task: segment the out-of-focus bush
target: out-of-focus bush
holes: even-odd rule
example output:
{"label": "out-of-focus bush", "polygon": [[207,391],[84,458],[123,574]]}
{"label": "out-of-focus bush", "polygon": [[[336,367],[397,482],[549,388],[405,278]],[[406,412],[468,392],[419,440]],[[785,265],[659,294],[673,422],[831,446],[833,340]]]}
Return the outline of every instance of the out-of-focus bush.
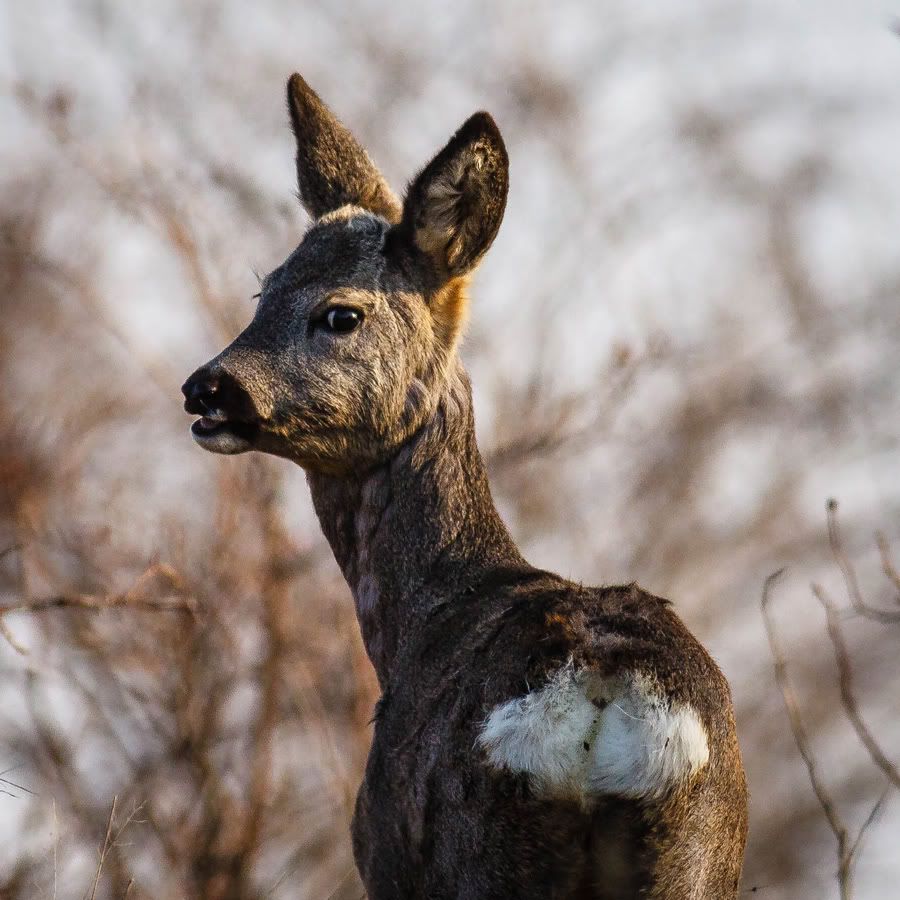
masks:
{"label": "out-of-focus bush", "polygon": [[[479,428],[498,502],[529,557],[585,581],[635,580],[670,597],[731,678],[753,800],[746,887],[768,898],[823,896],[834,889],[832,839],[800,762],[773,677],[758,604],[763,580],[776,567],[791,566],[774,608],[813,741],[832,791],[856,827],[883,788],[843,715],[825,625],[805,583],[838,584],[822,522],[826,496],[842,498],[845,546],[873,603],[893,603],[870,533],[878,526],[897,541],[899,269],[895,244],[900,192],[893,174],[900,137],[900,48],[884,21],[828,3],[809,14],[773,1],[680,4],[677,10],[583,3],[462,5],[401,9],[364,1],[339,6],[268,4],[35,4],[8,8],[0,149],[0,603],[24,609],[0,617],[0,895],[7,897],[359,898],[347,831],[377,690],[357,632],[350,599],[311,514],[301,472],[281,460],[207,457],[190,442],[178,385],[250,319],[256,271],[277,265],[302,234],[281,90],[297,67],[354,129],[398,187],[475,107],[494,112],[512,155],[512,193],[502,233],[476,281],[466,357],[475,381]],[[888,747],[897,746],[895,630],[858,618],[846,622],[860,697]],[[888,803],[860,858],[859,897],[890,897],[899,870],[888,837],[900,814]]]}

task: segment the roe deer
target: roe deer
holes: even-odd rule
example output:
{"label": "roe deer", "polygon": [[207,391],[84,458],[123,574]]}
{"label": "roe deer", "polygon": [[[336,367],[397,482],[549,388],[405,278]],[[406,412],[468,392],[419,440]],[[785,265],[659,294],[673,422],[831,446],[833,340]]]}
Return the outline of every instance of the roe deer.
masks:
{"label": "roe deer", "polygon": [[295,251],[263,281],[258,309],[247,329],[184,384],[186,411],[201,416],[191,427],[199,446],[221,454],[257,450],[291,459],[305,469],[317,516],[353,594],[363,639],[383,692],[375,713],[373,741],[352,827],[355,858],[370,898],[733,898],[737,895],[746,833],[746,789],[728,685],[718,668],[665,601],[635,586],[585,587],[529,565],[521,556],[493,504],[474,432],[470,385],[456,352],[467,306],[467,280],[490,246],[502,221],[508,189],[508,156],[496,124],[484,111],[469,118],[398,199],[359,144],[298,74],[288,82],[288,106],[296,140],[299,195],[313,222]]}

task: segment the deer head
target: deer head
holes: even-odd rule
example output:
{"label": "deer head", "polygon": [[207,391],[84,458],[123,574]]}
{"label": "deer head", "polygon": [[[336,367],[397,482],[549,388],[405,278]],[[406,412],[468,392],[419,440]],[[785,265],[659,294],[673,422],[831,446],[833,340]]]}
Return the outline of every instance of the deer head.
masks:
{"label": "deer head", "polygon": [[338,473],[374,466],[394,453],[433,413],[449,373],[456,367],[456,347],[466,313],[466,281],[496,237],[504,212],[508,186],[508,159],[498,127],[486,112],[474,113],[411,183],[402,205],[358,142],[297,73],[288,82],[288,106],[296,141],[299,196],[312,221],[302,241],[284,262],[263,280],[257,311],[248,327],[223,351],[191,375],[183,387],[186,411],[201,416],[192,426],[193,437],[205,450],[229,454],[257,450],[289,458],[311,471]]}

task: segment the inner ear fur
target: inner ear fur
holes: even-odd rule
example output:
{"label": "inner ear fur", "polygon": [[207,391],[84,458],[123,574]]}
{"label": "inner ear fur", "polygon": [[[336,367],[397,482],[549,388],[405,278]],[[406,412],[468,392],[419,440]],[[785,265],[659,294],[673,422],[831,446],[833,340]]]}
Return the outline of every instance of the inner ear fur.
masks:
{"label": "inner ear fur", "polygon": [[490,247],[499,229],[505,209],[508,190],[508,157],[502,137],[492,117],[487,112],[478,112],[467,120],[446,145],[411,183],[404,202],[402,228],[416,249],[428,258],[439,283],[446,283],[472,271]]}
{"label": "inner ear fur", "polygon": [[316,219],[345,205],[355,205],[381,216],[393,224],[400,222],[401,204],[366,152],[350,132],[337,118],[300,75],[295,73],[289,79],[287,87],[287,102],[297,148],[296,160],[299,195],[304,206],[311,216]]}

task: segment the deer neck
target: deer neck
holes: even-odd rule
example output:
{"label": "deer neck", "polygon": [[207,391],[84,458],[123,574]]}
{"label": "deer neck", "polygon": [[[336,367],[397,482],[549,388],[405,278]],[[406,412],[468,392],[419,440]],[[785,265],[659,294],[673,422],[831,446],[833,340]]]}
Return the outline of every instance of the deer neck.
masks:
{"label": "deer neck", "polygon": [[382,686],[386,683],[404,633],[436,607],[453,601],[498,568],[525,564],[494,506],[475,436],[470,384],[461,367],[448,381],[431,418],[385,463],[361,477],[308,474],[315,511],[354,597],[364,643]]}

